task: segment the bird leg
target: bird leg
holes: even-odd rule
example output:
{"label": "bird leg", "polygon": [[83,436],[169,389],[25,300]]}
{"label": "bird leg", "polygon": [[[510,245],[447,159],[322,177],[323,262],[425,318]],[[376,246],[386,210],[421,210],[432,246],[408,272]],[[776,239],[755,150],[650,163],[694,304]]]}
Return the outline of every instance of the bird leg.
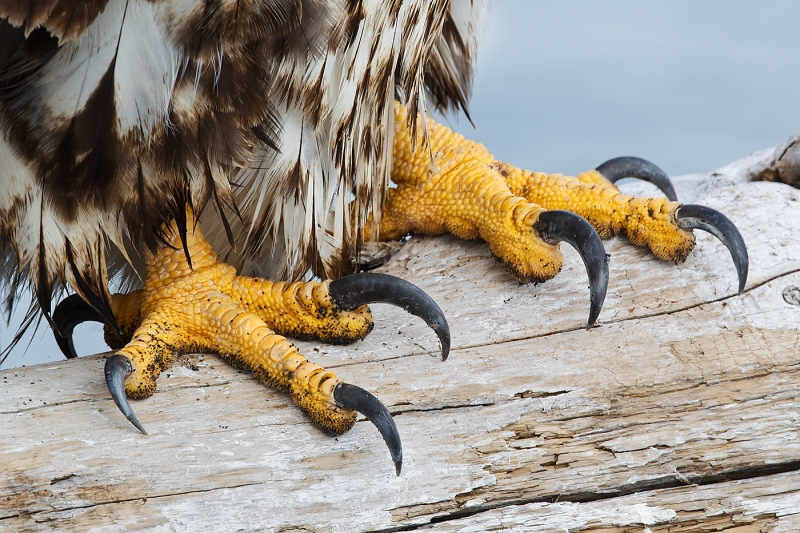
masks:
{"label": "bird leg", "polygon": [[[175,221],[164,231],[165,241],[154,253],[146,252],[146,273],[144,287],[129,294],[115,294],[112,299],[112,310],[125,339],[119,340],[107,324],[105,337],[116,351],[106,362],[106,380],[113,398],[122,412],[139,429],[144,432],[126,398],[142,399],[154,394],[158,375],[172,364],[176,355],[196,351],[216,353],[232,365],[249,371],[265,385],[290,393],[294,402],[304,410],[315,424],[333,435],[341,434],[352,428],[358,411],[373,421],[387,442],[398,472],[402,455],[397,430],[386,408],[373,396],[362,389],[345,383],[332,372],[306,360],[280,333],[341,343],[363,339],[373,328],[371,312],[365,303],[384,302],[402,306],[428,323],[440,338],[444,359],[450,348],[449,330],[440,309],[427,295],[409,283],[387,275],[359,274],[332,281],[297,283],[278,283],[237,275],[233,267],[219,261],[203,235],[191,211],[187,207],[187,232],[182,243]],[[61,332],[56,338],[67,356],[74,355],[71,338],[72,330],[80,320],[101,320],[79,297],[71,296],[59,304],[54,312],[54,321]]]}
{"label": "bird leg", "polygon": [[[723,241],[731,251],[739,276],[741,292],[747,277],[747,252],[740,234],[733,224],[720,213],[705,207],[685,205],[661,198],[635,198],[624,195],[597,169],[574,178],[525,171],[495,159],[483,145],[471,141],[429,118],[424,124],[419,116],[413,133],[404,106],[396,103],[392,179],[398,187],[388,190],[377,234],[381,240],[397,239],[411,233],[438,234],[448,232],[465,239],[482,239],[488,243],[493,254],[522,282],[541,282],[553,277],[561,269],[562,257],[554,242],[566,240],[578,248],[590,273],[603,269],[605,260],[588,241],[598,237],[583,230],[577,238],[579,224],[558,213],[572,212],[587,220],[600,236],[625,235],[635,245],[648,247],[659,259],[683,262],[694,246],[693,227],[710,231]],[[665,174],[649,162],[636,158],[619,158],[599,166],[613,180],[630,175],[652,181],[674,198],[674,192]]]}

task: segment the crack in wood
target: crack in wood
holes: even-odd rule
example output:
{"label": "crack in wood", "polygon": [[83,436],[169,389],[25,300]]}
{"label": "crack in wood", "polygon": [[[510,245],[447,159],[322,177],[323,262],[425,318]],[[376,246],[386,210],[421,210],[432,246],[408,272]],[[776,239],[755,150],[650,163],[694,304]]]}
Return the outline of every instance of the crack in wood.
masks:
{"label": "crack in wood", "polygon": [[[214,492],[220,490],[228,490],[259,485],[264,483],[242,483],[244,484],[233,485],[222,487],[216,487],[208,489],[201,489],[182,491],[153,495],[149,494],[143,497],[138,496],[134,498],[118,499],[97,502],[87,505],[76,505],[61,507],[56,507],[50,504],[51,510],[36,510],[28,512],[0,516],[0,521],[7,520],[24,516],[33,516],[53,511],[60,512],[84,509],[89,509],[103,506],[151,500],[196,494],[200,494]],[[72,474],[59,480],[62,481],[76,476]]]}
{"label": "crack in wood", "polygon": [[[417,530],[428,525],[448,522],[479,515],[486,512],[509,507],[540,503],[555,503],[559,502],[588,503],[613,499],[644,492],[677,488],[688,485],[705,486],[740,480],[761,478],[779,474],[800,471],[800,460],[779,464],[750,467],[704,476],[667,476],[657,479],[645,480],[596,492],[584,492],[553,494],[535,498],[522,498],[491,505],[478,505],[468,509],[454,510],[467,501],[472,501],[476,498],[474,492],[468,492],[457,495],[455,500],[448,502],[438,502],[434,504],[424,504],[419,507],[438,508],[447,514],[432,517],[425,523],[370,530],[369,533],[388,533]],[[412,506],[407,509],[399,508],[393,510],[393,514],[399,511],[407,513],[409,518],[422,515],[412,512],[417,506]],[[612,528],[599,531],[628,531],[623,528]]]}

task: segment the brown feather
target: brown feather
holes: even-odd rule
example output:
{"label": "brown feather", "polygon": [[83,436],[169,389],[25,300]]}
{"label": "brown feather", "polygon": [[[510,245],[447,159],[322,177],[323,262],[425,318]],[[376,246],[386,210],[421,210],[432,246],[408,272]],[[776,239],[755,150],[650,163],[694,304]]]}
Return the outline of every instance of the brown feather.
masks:
{"label": "brown feather", "polygon": [[[0,259],[6,267],[1,288],[10,302],[28,279],[34,287],[40,308],[48,316],[53,294],[68,285],[107,315],[108,279],[122,274],[121,285],[135,285],[134,268],[140,268],[143,250],[161,243],[160,224],[176,219],[181,233],[186,233],[185,204],[194,207],[219,253],[244,273],[284,278],[341,275],[355,270],[361,229],[370,215],[378,219],[390,172],[394,98],[407,102],[412,120],[426,110],[425,99],[441,110],[466,109],[484,3],[478,0],[200,0],[175,3],[170,0],[5,0],[0,6],[0,42],[17,43],[0,58],[0,156],[0,188],[9,192],[0,199]],[[210,200],[217,207],[202,211]]]}
{"label": "brown feather", "polygon": [[6,18],[16,26],[25,25],[26,33],[30,32],[41,25],[62,42],[76,39],[83,35],[87,28],[103,10],[107,4],[109,0],[5,0],[0,8],[0,18]]}

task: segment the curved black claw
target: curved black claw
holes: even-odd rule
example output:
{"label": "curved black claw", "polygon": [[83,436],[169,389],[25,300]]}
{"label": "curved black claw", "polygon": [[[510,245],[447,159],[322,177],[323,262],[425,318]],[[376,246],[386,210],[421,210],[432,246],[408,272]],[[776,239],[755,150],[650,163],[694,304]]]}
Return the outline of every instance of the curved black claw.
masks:
{"label": "curved black claw", "polygon": [[438,305],[423,291],[416,286],[402,279],[389,275],[374,273],[360,273],[347,276],[331,282],[329,286],[329,293],[334,303],[339,307],[345,310],[352,310],[362,305],[374,303],[387,303],[403,308],[408,312],[424,320],[428,326],[434,330],[440,341],[442,353],[442,360],[446,360],[449,354],[451,341],[449,327],[445,317]]}
{"label": "curved black claw", "polygon": [[608,258],[600,238],[594,229],[586,220],[571,212],[559,210],[543,211],[534,226],[540,237],[545,241],[551,244],[565,241],[576,249],[583,259],[590,282],[590,311],[587,330],[595,323],[600,312],[606,295],[609,277],[608,270]]}
{"label": "curved black claw", "polygon": [[620,179],[628,177],[633,177],[647,181],[657,186],[665,195],[671,201],[677,201],[677,196],[669,178],[666,173],[654,164],[642,158],[628,156],[624,156],[609,160],[598,166],[596,170],[602,174],[605,178],[614,183]]}
{"label": "curved black claw", "polygon": [[124,380],[126,376],[132,372],[132,367],[129,359],[121,354],[116,354],[109,357],[105,364],[104,370],[107,386],[114,401],[120,410],[131,423],[144,434],[148,434],[139,422],[129,404],[124,387]]}
{"label": "curved black claw", "polygon": [[53,332],[57,343],[63,354],[68,359],[77,357],[73,342],[72,334],[75,327],[86,321],[92,321],[104,323],[103,317],[82,298],[77,294],[72,294],[63,300],[58,304],[53,312],[52,317],[53,322],[56,328]]}
{"label": "curved black claw", "polygon": [[736,268],[739,280],[738,292],[742,293],[745,287],[748,275],[749,265],[749,259],[745,243],[740,233],[734,224],[720,212],[705,206],[690,204],[680,205],[676,212],[677,225],[684,230],[699,229],[709,232],[719,239],[729,250]]}
{"label": "curved black claw", "polygon": [[389,450],[396,469],[396,473],[399,477],[402,465],[402,446],[398,430],[391,415],[383,404],[371,393],[359,387],[346,383],[339,383],[334,390],[333,397],[339,407],[357,411],[362,414],[374,424],[381,434]]}

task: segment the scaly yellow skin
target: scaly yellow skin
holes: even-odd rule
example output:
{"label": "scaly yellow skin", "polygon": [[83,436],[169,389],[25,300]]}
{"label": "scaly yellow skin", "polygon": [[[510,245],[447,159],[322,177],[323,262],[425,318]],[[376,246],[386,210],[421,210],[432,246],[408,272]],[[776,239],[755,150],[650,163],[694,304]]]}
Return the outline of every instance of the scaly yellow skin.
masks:
{"label": "scaly yellow skin", "polygon": [[[339,379],[331,372],[307,361],[281,334],[341,343],[362,339],[372,330],[372,317],[366,305],[350,313],[335,308],[327,290],[329,282],[287,283],[237,276],[234,268],[219,261],[187,208],[187,244],[192,266],[188,263],[174,222],[166,245],[146,256],[147,272],[144,288],[126,295],[114,294],[111,307],[123,333],[132,340],[124,345],[107,329],[106,342],[131,360],[134,370],[125,380],[126,393],[133,398],[143,398],[153,394],[159,373],[171,365],[175,354],[196,350],[218,353],[231,364],[249,370],[264,384],[290,391],[295,402],[308,412],[314,422],[334,434],[344,433],[353,425],[356,413],[338,408],[331,395]],[[594,170],[575,178],[525,171],[494,159],[486,148],[429,119],[427,123],[428,143],[423,142],[422,124],[418,124],[415,144],[408,128],[405,107],[396,103],[392,178],[398,187],[387,192],[379,234],[382,239],[396,239],[413,232],[433,234],[448,232],[465,239],[481,238],[521,281],[546,281],[559,272],[563,258],[557,246],[542,241],[533,227],[545,209],[566,209],[586,218],[604,238],[623,233],[636,245],[649,247],[658,258],[682,262],[694,246],[694,236],[675,224],[676,201],[626,196]]]}
{"label": "scaly yellow skin", "polygon": [[658,259],[680,262],[684,261],[696,243],[693,234],[676,226],[675,212],[681,203],[669,201],[665,198],[637,198],[622,194],[595,169],[573,177],[556,174],[549,175],[522,170],[497,161],[494,167],[506,177],[506,182],[513,193],[550,210],[560,209],[574,212],[589,221],[602,238],[609,238],[614,235],[624,235],[636,246],[648,247]]}
{"label": "scaly yellow skin", "polygon": [[694,244],[694,235],[676,226],[675,213],[680,204],[663,199],[635,198],[621,194],[617,188],[596,171],[587,172],[576,178],[525,171],[494,159],[484,146],[469,140],[430,119],[426,122],[428,142],[423,140],[421,118],[418,122],[415,147],[407,123],[406,107],[396,103],[395,112],[392,179],[398,187],[388,191],[383,207],[379,236],[385,240],[396,239],[411,233],[439,234],[448,232],[465,239],[482,239],[489,244],[492,251],[520,281],[545,281],[558,273],[563,262],[558,247],[543,242],[533,227],[543,210],[561,209],[571,211],[587,219],[604,239],[622,233],[635,245],[649,247],[658,258],[680,262],[686,259]]}
{"label": "scaly yellow skin", "polygon": [[220,262],[204,237],[191,212],[187,209],[187,247],[192,261],[189,267],[174,221],[169,232],[167,245],[161,245],[155,254],[146,255],[147,273],[144,287],[127,295],[115,294],[112,300],[112,310],[124,333],[132,338],[124,347],[107,330],[106,337],[119,353],[130,359],[134,370],[125,380],[125,389],[128,396],[136,399],[148,397],[154,392],[158,375],[172,364],[175,355],[191,351],[215,352],[233,365],[250,371],[264,384],[290,393],[294,401],[307,412],[315,423],[332,434],[338,435],[351,429],[357,413],[337,407],[332,395],[335,387],[340,381],[334,373],[307,361],[290,342],[274,331],[284,332],[299,337],[316,337],[326,341],[349,342],[364,338],[372,328],[372,316],[366,305],[350,312],[336,309],[328,293],[329,282],[278,283],[238,276],[233,267]]}

